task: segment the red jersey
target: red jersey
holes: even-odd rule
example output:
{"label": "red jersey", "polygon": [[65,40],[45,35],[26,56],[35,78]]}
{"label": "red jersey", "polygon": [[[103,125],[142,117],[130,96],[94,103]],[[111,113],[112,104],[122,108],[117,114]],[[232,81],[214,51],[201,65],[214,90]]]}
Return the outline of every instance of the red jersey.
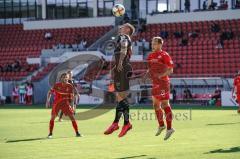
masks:
{"label": "red jersey", "polygon": [[239,75],[234,79],[234,83],[233,84],[235,88],[236,86],[236,90],[235,90],[237,95],[238,93],[240,96],[240,75]]}
{"label": "red jersey", "polygon": [[57,83],[52,87],[51,92],[54,93],[55,96],[54,101],[52,108],[52,115],[56,115],[58,114],[60,110],[66,115],[69,116],[69,115],[73,115],[74,112],[71,106],[70,107],[70,102],[73,98],[74,90],[72,84],[68,83],[59,83],[61,82]]}
{"label": "red jersey", "polygon": [[56,102],[66,99],[72,99],[73,97],[73,88],[72,84],[66,83],[62,83],[61,82],[54,84],[54,85],[51,90],[52,93],[54,93],[54,103],[58,103]]}
{"label": "red jersey", "polygon": [[157,74],[160,74],[165,72],[167,68],[173,68],[173,62],[170,56],[167,52],[163,51],[156,51],[149,54],[149,55],[147,59],[148,63],[148,65],[151,77],[153,81],[153,83],[160,83],[158,82],[162,80],[166,81],[170,81],[169,77],[167,76],[165,76],[160,79],[159,79]]}

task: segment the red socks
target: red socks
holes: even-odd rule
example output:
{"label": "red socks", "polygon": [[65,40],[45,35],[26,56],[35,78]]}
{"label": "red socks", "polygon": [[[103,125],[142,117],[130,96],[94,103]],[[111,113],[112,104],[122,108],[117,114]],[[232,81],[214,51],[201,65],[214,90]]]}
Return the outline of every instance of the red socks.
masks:
{"label": "red socks", "polygon": [[168,106],[164,108],[165,115],[166,119],[167,127],[168,130],[172,128],[172,111],[170,106]]}
{"label": "red socks", "polygon": [[49,131],[52,135],[52,133],[54,126],[54,120],[50,120],[49,125]]}
{"label": "red socks", "polygon": [[156,116],[160,127],[161,125],[161,127],[164,126],[163,118],[163,114],[162,109],[157,109],[159,110],[155,110]]}
{"label": "red socks", "polygon": [[75,119],[74,121],[73,119],[72,124],[72,125],[76,133],[78,132],[78,126]]}
{"label": "red socks", "polygon": [[[50,120],[49,125],[49,133],[51,133],[51,135],[54,127],[54,120]],[[74,121],[76,120],[72,121],[72,125],[76,133],[78,132],[78,127],[76,121]]]}

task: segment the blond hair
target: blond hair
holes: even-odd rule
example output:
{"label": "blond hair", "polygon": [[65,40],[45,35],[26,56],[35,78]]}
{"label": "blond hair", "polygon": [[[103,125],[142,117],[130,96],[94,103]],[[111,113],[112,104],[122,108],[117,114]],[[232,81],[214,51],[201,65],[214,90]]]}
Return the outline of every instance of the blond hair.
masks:
{"label": "blond hair", "polygon": [[130,23],[126,23],[121,26],[120,27],[120,28],[124,27],[128,27],[130,30],[130,31],[129,35],[132,36],[133,35],[135,31],[135,27],[131,24]]}
{"label": "blond hair", "polygon": [[163,44],[164,42],[164,41],[162,37],[153,37],[152,41],[153,39],[153,41],[157,41],[157,43]]}

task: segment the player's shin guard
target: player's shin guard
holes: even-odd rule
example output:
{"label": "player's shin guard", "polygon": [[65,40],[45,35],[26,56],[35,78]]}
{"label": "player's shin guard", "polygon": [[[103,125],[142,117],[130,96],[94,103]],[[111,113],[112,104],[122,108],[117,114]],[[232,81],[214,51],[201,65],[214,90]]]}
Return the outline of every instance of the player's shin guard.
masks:
{"label": "player's shin guard", "polygon": [[116,112],[115,116],[114,123],[118,123],[123,113],[123,108],[120,104],[120,102],[119,102],[116,107]]}
{"label": "player's shin guard", "polygon": [[124,125],[127,125],[129,122],[129,104],[127,100],[128,99],[125,99],[121,101],[120,104],[123,108],[124,121]]}
{"label": "player's shin guard", "polygon": [[72,125],[76,133],[78,133],[78,126],[75,119],[74,121],[73,119],[72,124]]}
{"label": "player's shin guard", "polygon": [[49,125],[49,134],[53,134],[52,133],[54,126],[54,120],[50,120]]}
{"label": "player's shin guard", "polygon": [[164,126],[163,115],[162,109],[161,109],[156,110],[155,108],[155,113],[160,127]]}
{"label": "player's shin guard", "polygon": [[170,106],[168,106],[164,108],[165,116],[166,118],[167,128],[169,131],[172,127],[172,111]]}

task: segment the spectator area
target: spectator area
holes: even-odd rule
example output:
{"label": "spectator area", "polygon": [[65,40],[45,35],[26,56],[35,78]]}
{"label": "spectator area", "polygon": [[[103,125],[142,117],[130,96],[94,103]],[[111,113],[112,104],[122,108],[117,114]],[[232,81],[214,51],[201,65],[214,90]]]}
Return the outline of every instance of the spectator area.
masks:
{"label": "spectator area", "polygon": [[[52,48],[55,44],[55,46],[60,43],[63,44],[76,44],[80,43],[83,39],[87,41],[87,45],[92,44],[95,40],[99,38],[111,29],[111,26],[103,27],[93,27],[79,28],[57,29],[33,30],[23,30],[23,25],[0,25],[0,57],[1,55],[0,64],[1,68],[0,73],[0,80],[19,80],[26,76],[30,74],[35,70],[39,68],[38,66],[34,65],[28,65],[26,61],[27,57],[39,57],[42,49],[47,49]],[[16,59],[20,62],[21,68],[18,72],[4,69],[9,65],[12,65]],[[44,37],[46,33],[51,33],[52,37],[48,39]],[[37,79],[40,78],[38,74]]]}
{"label": "spectator area", "polygon": [[[205,76],[232,77],[240,67],[239,58],[240,60],[240,19],[236,20],[227,20],[205,21],[195,22],[173,23],[155,24],[151,24],[146,26],[146,30],[138,34],[134,38],[134,40],[142,40],[143,38],[147,41],[151,41],[151,38],[155,36],[160,36],[162,30],[168,32],[168,37],[164,39],[165,41],[163,48],[165,50],[172,56],[175,66],[174,76],[179,77],[184,77],[188,76],[193,77]],[[224,46],[221,48],[217,48],[220,38],[226,32],[234,34],[232,38],[227,40],[225,39],[223,42]],[[213,32],[212,29],[213,24],[217,24],[220,29],[218,32]],[[174,33],[181,32],[184,34],[180,38],[176,38]],[[187,38],[187,44],[182,46],[182,40]],[[197,37],[188,36],[197,31]],[[141,65],[139,63],[139,68]]]}
{"label": "spectator area", "polygon": [[[163,32],[167,32],[168,36],[164,38],[164,44],[163,49],[167,51],[172,57],[175,64],[174,74],[173,77],[215,77],[232,77],[240,67],[239,58],[240,60],[240,19],[234,20],[222,20],[208,21],[190,22],[174,23],[152,24],[148,24],[145,29],[133,36],[133,41],[136,41],[144,39],[149,42],[151,41],[152,37],[157,36],[164,35]],[[27,57],[39,57],[42,49],[48,49],[60,43],[65,44],[74,44],[78,43],[83,39],[85,39],[89,46],[91,44],[111,29],[111,26],[105,27],[93,27],[79,28],[57,29],[33,30],[23,30],[23,25],[2,25],[0,28],[1,37],[0,38],[0,53],[1,57],[0,62],[1,69],[0,76],[0,80],[18,80],[28,75],[40,67],[36,65],[28,65],[26,61]],[[3,71],[4,65],[12,64],[17,58],[21,65],[21,70],[16,72],[12,71]],[[33,79],[38,80],[47,74],[54,66],[49,65],[41,72],[36,75]],[[135,62],[133,65],[134,71],[142,70],[146,70],[146,65],[141,62]],[[234,35],[232,37],[221,40],[222,36],[227,33]],[[98,77],[98,79],[109,72],[107,67],[104,72],[103,70]],[[53,36],[49,39],[45,39],[45,33],[49,33]],[[220,28],[217,30],[213,30],[213,25],[216,25]],[[180,32],[182,33],[179,37],[175,35]],[[220,41],[222,46],[219,46]]]}

